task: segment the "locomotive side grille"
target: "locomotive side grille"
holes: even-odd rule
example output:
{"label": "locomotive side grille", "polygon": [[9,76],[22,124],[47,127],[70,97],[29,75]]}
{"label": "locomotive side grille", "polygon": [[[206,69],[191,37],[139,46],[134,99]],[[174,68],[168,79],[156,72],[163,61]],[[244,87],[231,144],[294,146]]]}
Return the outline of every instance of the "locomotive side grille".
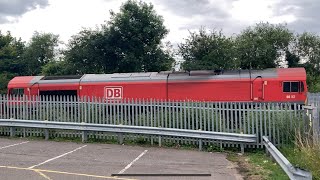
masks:
{"label": "locomotive side grille", "polygon": [[41,79],[42,80],[56,80],[71,79],[79,79],[83,76],[81,75],[69,75],[67,76],[46,76]]}

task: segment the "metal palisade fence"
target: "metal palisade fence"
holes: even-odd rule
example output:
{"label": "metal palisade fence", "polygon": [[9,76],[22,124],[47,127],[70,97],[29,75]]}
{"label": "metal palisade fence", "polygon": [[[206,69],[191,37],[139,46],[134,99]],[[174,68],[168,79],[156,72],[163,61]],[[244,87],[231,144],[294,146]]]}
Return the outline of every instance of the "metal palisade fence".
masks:
{"label": "metal palisade fence", "polygon": [[[15,97],[4,95],[0,95],[0,119],[13,119],[67,122],[124,125],[156,127],[168,128],[189,129],[203,131],[226,132],[249,134],[257,134],[257,144],[249,147],[263,147],[263,141],[262,136],[268,136],[271,142],[276,145],[284,144],[292,140],[291,138],[297,127],[308,132],[308,125],[306,114],[300,105],[294,104],[272,103],[207,102],[193,101],[167,101],[148,99],[135,99],[109,100],[101,98],[89,97],[55,96],[37,96],[31,97],[27,96]],[[43,136],[43,131],[35,129],[26,129],[22,128],[16,132],[24,136]],[[80,137],[80,133],[65,131],[55,131],[51,130],[51,136],[62,137]],[[164,139],[170,143],[189,144],[196,144],[197,140],[182,138],[175,138],[173,137]],[[91,138],[103,139],[116,138],[114,134],[95,132],[90,134]],[[157,138],[144,136],[132,135],[126,135],[125,138],[130,139],[142,138],[157,142]],[[237,146],[237,144],[205,141],[206,144],[215,143],[225,146]],[[0,127],[0,135],[9,135],[9,129],[4,127]]]}

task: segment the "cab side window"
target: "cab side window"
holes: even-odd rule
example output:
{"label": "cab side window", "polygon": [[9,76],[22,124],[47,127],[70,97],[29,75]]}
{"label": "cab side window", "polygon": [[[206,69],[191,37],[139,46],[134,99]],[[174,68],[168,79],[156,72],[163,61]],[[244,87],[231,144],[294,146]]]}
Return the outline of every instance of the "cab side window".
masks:
{"label": "cab side window", "polygon": [[299,92],[299,82],[291,82],[291,92]]}
{"label": "cab side window", "polygon": [[290,92],[291,84],[290,82],[283,82],[283,92]]}
{"label": "cab side window", "polygon": [[303,92],[304,90],[304,83],[300,81],[298,82],[299,81],[295,81],[293,82],[283,82],[283,92]]}
{"label": "cab side window", "polygon": [[11,95],[16,96],[20,96],[24,95],[24,89],[22,88],[14,88],[10,90],[9,93]]}

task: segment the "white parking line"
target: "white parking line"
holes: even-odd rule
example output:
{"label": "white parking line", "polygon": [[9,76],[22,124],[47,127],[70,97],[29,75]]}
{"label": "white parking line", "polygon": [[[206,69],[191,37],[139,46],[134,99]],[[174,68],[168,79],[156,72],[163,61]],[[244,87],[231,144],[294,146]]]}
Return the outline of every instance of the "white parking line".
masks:
{"label": "white parking line", "polygon": [[[121,178],[110,176],[105,176],[89,174],[74,173],[70,172],[56,171],[52,170],[40,169],[31,169],[18,167],[6,166],[0,166],[0,168],[11,169],[22,170],[31,171],[40,172],[44,172],[58,174],[70,175],[74,176],[85,177],[90,177],[96,179],[98,178],[105,179],[126,180],[134,180],[136,179]],[[76,177],[75,179],[77,179]]]}
{"label": "white parking line", "polygon": [[15,146],[27,143],[30,141],[27,141],[19,143],[6,146],[2,147],[0,147],[0,150],[3,149]]}
{"label": "white parking line", "polygon": [[62,157],[69,154],[81,149],[87,146],[88,145],[83,145],[85,146],[82,146],[71,151],[55,157],[47,160],[43,162],[33,166],[30,166],[29,169],[31,169],[35,167],[39,166],[54,160]]}
{"label": "white parking line", "polygon": [[148,150],[146,150],[143,152],[135,159],[123,169],[117,174],[122,174],[123,173],[135,163],[133,162],[135,162],[140,159],[143,155],[147,153]]}
{"label": "white parking line", "polygon": [[36,170],[32,170],[37,173],[43,177],[48,180],[52,180],[52,179],[40,171]]}

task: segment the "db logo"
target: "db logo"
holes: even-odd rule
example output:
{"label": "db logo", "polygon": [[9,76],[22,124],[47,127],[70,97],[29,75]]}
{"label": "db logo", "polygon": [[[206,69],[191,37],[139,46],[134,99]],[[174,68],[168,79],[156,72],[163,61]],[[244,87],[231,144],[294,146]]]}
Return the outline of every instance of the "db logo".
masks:
{"label": "db logo", "polygon": [[121,86],[116,86],[118,87],[112,86],[106,86],[105,89],[105,97],[108,99],[122,99],[123,95],[122,92],[123,94],[123,87]]}

